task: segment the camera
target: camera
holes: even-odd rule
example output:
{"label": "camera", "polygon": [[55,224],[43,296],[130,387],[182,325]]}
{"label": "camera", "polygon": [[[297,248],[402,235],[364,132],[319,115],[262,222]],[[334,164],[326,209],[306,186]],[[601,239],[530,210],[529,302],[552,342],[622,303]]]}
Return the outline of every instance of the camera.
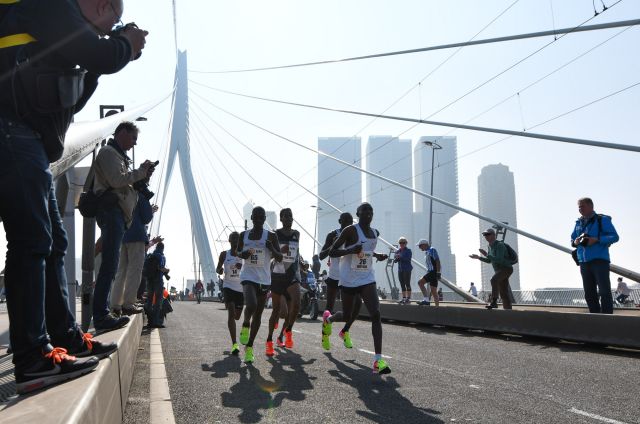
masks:
{"label": "camera", "polygon": [[[131,22],[124,25],[120,25],[113,28],[111,32],[109,33],[109,37],[113,37],[121,35],[122,32],[129,28],[140,28],[133,22]],[[141,51],[134,59],[135,60],[139,59],[142,53]]]}
{"label": "camera", "polygon": [[[155,195],[149,188],[149,177],[141,180],[137,181],[132,185],[134,189],[144,196],[149,200]],[[150,165],[151,169],[155,168],[159,163],[159,159]]]}
{"label": "camera", "polygon": [[168,272],[167,273],[163,273],[164,276],[166,280],[170,280],[170,276]]}
{"label": "camera", "polygon": [[584,247],[587,247],[589,243],[588,236],[588,235],[584,233],[580,236],[581,238],[581,240],[579,244],[580,245]]}

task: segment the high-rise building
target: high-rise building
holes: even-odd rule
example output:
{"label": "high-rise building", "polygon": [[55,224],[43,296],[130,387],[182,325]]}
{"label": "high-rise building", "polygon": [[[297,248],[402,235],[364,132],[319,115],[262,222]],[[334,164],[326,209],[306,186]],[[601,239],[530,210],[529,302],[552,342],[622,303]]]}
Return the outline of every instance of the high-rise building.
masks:
{"label": "high-rise building", "polygon": [[[380,179],[367,175],[366,182],[365,200],[373,206],[374,214],[372,226],[379,230],[381,237],[391,243],[396,244],[399,237],[404,236],[409,238],[412,233],[412,215],[413,205],[411,192],[403,188],[395,186]],[[411,153],[411,140],[402,140],[392,136],[370,136],[366,148],[366,170],[405,184],[410,185],[412,176]],[[385,279],[385,262],[378,262],[375,267],[379,285],[384,286],[382,283]],[[388,252],[388,247],[379,242],[377,250],[381,253]]]}
{"label": "high-rise building", "polygon": [[[435,170],[433,174],[433,196],[458,205],[457,137],[452,136],[422,136],[414,148],[414,188],[428,194],[431,192],[432,174],[432,162]],[[438,252],[440,257],[443,277],[456,283],[456,259],[451,249],[450,234],[450,220],[458,211],[436,202],[431,203],[430,199],[416,194],[414,198],[415,203],[413,245],[420,238],[429,239],[429,219],[433,219],[431,240],[432,238],[432,245]],[[414,247],[414,257],[419,260],[423,260],[423,256],[419,251],[418,247]],[[429,212],[432,203],[434,213]],[[413,273],[420,277],[419,273]]]}
{"label": "high-rise building", "polygon": [[[493,164],[484,167],[478,178],[478,198],[480,214],[517,227],[516,201],[514,176],[507,166],[502,164]],[[491,291],[490,279],[493,274],[493,269],[490,264],[482,263],[482,291]],[[520,290],[519,268],[516,264],[513,273],[509,280],[512,290]],[[505,240],[517,253],[518,249],[518,239],[515,233],[507,231]],[[480,232],[494,225],[486,221],[480,220]],[[480,244],[486,250],[486,242],[480,233]]]}
{"label": "high-rise building", "polygon": [[[352,213],[355,220],[355,210],[362,199],[362,176],[361,172],[318,154],[318,196],[325,199],[333,205],[343,211]],[[359,165],[361,158],[361,137],[318,137],[318,150],[350,163]],[[329,232],[339,227],[338,219],[340,214],[319,200],[317,200],[317,237],[322,243]]]}

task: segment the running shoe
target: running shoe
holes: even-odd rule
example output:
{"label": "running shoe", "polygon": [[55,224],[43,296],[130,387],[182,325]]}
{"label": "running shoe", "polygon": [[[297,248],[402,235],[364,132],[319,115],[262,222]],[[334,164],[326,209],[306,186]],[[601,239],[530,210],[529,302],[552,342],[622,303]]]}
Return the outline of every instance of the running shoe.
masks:
{"label": "running shoe", "polygon": [[231,351],[231,355],[237,356],[238,355],[240,351],[238,343],[233,343]]}
{"label": "running shoe", "polygon": [[253,347],[246,347],[244,361],[246,363],[253,363],[254,361],[254,356]]}
{"label": "running shoe", "polygon": [[118,345],[114,342],[110,343],[106,343],[93,339],[93,335],[89,333],[84,333],[82,337],[82,341],[80,345],[73,346],[69,348],[67,354],[70,356],[74,356],[78,358],[82,358],[92,356],[102,359],[107,357],[118,349]]}
{"label": "running shoe", "polygon": [[240,343],[244,345],[248,344],[250,331],[249,327],[242,327],[240,334]]}
{"label": "running shoe", "polygon": [[391,371],[389,367],[384,360],[385,359],[380,359],[376,361],[374,361],[373,368],[373,372],[379,374],[389,374]]}
{"label": "running shoe", "polygon": [[325,350],[329,350],[331,349],[331,345],[329,336],[325,334],[323,334],[322,337],[322,346]]}
{"label": "running shoe", "polygon": [[292,349],[294,345],[293,339],[292,336],[292,331],[290,330],[285,330],[285,347],[288,349]]}
{"label": "running shoe", "polygon": [[417,302],[418,305],[429,306],[430,304],[430,302],[426,300],[421,300],[423,301]]}
{"label": "running shoe", "polygon": [[323,318],[322,331],[323,335],[330,336],[332,333],[332,323],[327,320],[331,316],[331,312],[329,310],[325,310],[323,314]]}
{"label": "running shoe", "polygon": [[276,343],[279,348],[284,348],[286,347],[284,341],[282,340],[282,336],[281,336],[276,339]]}
{"label": "running shoe", "polygon": [[349,332],[345,332],[341,330],[339,334],[339,337],[343,340],[345,348],[351,349],[353,346],[352,340],[351,340]]}
{"label": "running shoe", "polygon": [[273,341],[267,341],[266,344],[266,350],[265,352],[267,356],[274,356],[275,353]]}

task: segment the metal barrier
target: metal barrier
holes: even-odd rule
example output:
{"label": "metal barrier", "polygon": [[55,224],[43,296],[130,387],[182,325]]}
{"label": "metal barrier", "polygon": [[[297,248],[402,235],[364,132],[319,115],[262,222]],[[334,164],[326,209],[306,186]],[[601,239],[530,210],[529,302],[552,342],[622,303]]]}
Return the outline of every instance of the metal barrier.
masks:
{"label": "metal barrier", "polygon": [[[531,305],[569,306],[587,307],[583,289],[556,290],[542,289],[543,290],[523,291],[512,291],[515,299],[515,304]],[[634,304],[622,305],[614,301],[614,308],[625,308],[634,307],[640,303],[640,289],[631,290],[629,298]],[[462,299],[456,293],[450,292],[443,292],[443,301],[461,301]],[[491,292],[485,291],[478,291],[478,297],[488,302]],[[616,296],[615,291],[611,290],[615,301]]]}

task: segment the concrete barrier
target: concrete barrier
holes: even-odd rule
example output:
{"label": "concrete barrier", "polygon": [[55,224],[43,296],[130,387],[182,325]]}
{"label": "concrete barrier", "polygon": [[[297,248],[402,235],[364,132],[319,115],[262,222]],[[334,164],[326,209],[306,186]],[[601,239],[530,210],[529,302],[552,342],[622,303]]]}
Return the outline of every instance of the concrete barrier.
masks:
{"label": "concrete barrier", "polygon": [[[383,320],[411,323],[437,325],[454,328],[480,330],[491,332],[540,337],[555,340],[563,340],[640,349],[640,314],[622,314],[609,315],[567,311],[566,307],[556,311],[548,307],[544,310],[517,309],[511,310],[487,310],[483,307],[455,305],[430,306],[400,305],[393,303],[381,302],[381,314]],[[366,317],[370,316],[363,305],[360,315]],[[337,301],[337,309],[342,308]]]}
{"label": "concrete barrier", "polygon": [[108,358],[102,359],[97,369],[83,377],[28,395],[18,397],[0,406],[0,422],[4,424],[15,423],[23,424],[41,422],[67,424],[114,424],[121,423],[124,417],[124,412],[133,376],[133,368],[135,364],[143,322],[142,314],[133,315],[129,325],[122,329],[101,335],[97,339],[105,342],[118,341],[119,349]]}

